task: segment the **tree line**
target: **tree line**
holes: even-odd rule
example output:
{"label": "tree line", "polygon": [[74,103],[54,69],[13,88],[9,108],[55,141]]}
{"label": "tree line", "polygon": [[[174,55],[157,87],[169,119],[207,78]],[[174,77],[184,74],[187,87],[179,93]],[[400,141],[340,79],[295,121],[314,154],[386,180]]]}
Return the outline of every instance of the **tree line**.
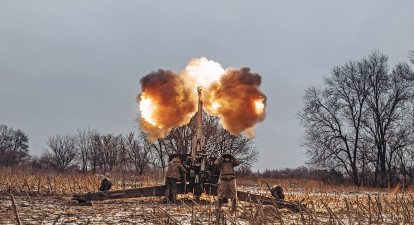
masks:
{"label": "tree line", "polygon": [[[355,185],[368,185],[384,187],[402,182],[411,183],[414,179],[414,73],[409,63],[400,63],[390,68],[387,56],[375,51],[368,56],[360,60],[351,60],[343,65],[333,67],[330,77],[326,77],[322,85],[307,88],[303,99],[304,104],[303,108],[298,114],[301,124],[305,130],[303,144],[309,157],[308,164],[316,168],[340,172],[348,176]],[[410,50],[409,55],[411,63],[414,64],[414,52]]]}
{"label": "tree line", "polygon": [[[40,156],[29,155],[29,140],[27,134],[19,129],[14,129],[5,125],[0,125],[0,167],[5,167],[29,163],[34,169],[52,169],[59,172],[71,170],[99,172],[122,171],[134,171],[137,175],[141,175],[146,171],[153,169],[165,169],[168,164],[168,158],[170,154],[181,153],[189,153],[191,148],[191,141],[196,129],[196,120],[194,117],[188,125],[173,129],[169,135],[152,143],[147,141],[145,133],[139,130],[125,134],[105,134],[93,129],[82,130],[78,129],[75,134],[58,134],[45,140],[47,147]],[[218,118],[203,113],[203,131],[206,138],[205,150],[208,156],[216,157],[224,153],[230,153],[241,159],[245,167],[250,168],[253,162],[257,160],[258,153],[253,144],[253,140],[242,136],[233,136],[220,125]]]}

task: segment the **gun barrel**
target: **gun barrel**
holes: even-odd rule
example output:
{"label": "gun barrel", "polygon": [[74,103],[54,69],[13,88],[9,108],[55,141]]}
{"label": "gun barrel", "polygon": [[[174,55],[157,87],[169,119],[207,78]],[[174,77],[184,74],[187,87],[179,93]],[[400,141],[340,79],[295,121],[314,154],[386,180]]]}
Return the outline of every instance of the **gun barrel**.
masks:
{"label": "gun barrel", "polygon": [[204,154],[204,150],[205,138],[202,132],[202,104],[203,106],[202,97],[202,88],[200,85],[197,89],[198,93],[198,102],[197,121],[197,125],[195,134],[193,138],[191,156],[193,157],[197,155]]}

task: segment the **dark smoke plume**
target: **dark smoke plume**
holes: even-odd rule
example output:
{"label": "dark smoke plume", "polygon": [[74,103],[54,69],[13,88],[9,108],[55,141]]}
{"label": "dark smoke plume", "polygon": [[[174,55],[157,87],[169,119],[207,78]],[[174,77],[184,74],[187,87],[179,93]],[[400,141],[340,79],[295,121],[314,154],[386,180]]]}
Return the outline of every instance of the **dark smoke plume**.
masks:
{"label": "dark smoke plume", "polygon": [[172,128],[182,126],[188,123],[196,110],[196,96],[194,96],[195,90],[189,90],[184,87],[184,82],[178,75],[171,71],[159,70],[147,75],[141,79],[142,93],[137,98],[138,103],[140,103],[142,95],[152,100],[152,105],[154,109],[152,113],[152,119],[156,121],[156,125],[149,123],[141,116],[140,121],[140,125],[147,132],[149,141],[154,141],[167,135]]}
{"label": "dark smoke plume", "polygon": [[[224,128],[234,135],[238,135],[242,132],[253,127],[258,122],[262,121],[265,117],[264,108],[262,112],[258,112],[255,103],[257,101],[262,102],[264,107],[266,102],[266,96],[258,89],[261,84],[261,76],[255,73],[250,72],[250,68],[242,68],[238,70],[234,69],[227,69],[224,75],[217,81],[211,84],[205,92],[204,100],[207,112],[220,118],[220,122]],[[211,110],[213,105],[218,103],[219,107],[215,110]],[[254,136],[254,134],[249,134],[250,136]]]}

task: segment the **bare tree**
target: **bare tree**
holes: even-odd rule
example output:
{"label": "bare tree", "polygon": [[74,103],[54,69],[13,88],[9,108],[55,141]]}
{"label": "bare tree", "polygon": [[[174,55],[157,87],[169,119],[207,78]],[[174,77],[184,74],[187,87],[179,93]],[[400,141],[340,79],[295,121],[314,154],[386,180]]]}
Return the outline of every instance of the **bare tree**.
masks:
{"label": "bare tree", "polygon": [[[192,138],[193,140],[194,129],[190,126],[192,125],[186,125],[181,127],[173,129],[168,136],[166,136],[163,140],[163,142],[167,150],[167,154],[177,153],[178,154],[185,154],[190,152],[191,148]],[[194,124],[195,119],[193,118],[190,123],[190,124]]]}
{"label": "bare tree", "polygon": [[128,156],[130,161],[131,161],[135,169],[135,173],[141,175],[143,174],[144,170],[148,168],[149,166],[150,148],[147,146],[145,146],[144,136],[145,135],[141,132],[138,137],[135,137],[135,133],[131,132],[130,133],[126,135],[125,142],[126,147]]}
{"label": "bare tree", "polygon": [[307,148],[307,152],[310,156],[309,163],[320,168],[326,168],[344,171],[353,179],[354,184],[360,185],[366,172],[372,169],[375,171],[375,183],[384,186],[396,176],[395,155],[408,145],[407,139],[409,133],[407,126],[401,126],[402,122],[407,119],[406,114],[413,108],[406,107],[413,95],[413,73],[407,64],[399,64],[389,73],[387,64],[388,58],[384,55],[374,52],[365,59],[356,62],[351,61],[343,66],[334,68],[331,77],[325,79],[325,85],[321,88],[314,87],[307,89],[304,98],[305,107],[299,114],[301,124],[305,129],[305,140],[303,144]]}
{"label": "bare tree", "polygon": [[114,167],[118,165],[120,157],[121,147],[120,145],[121,135],[116,136],[112,134],[108,134],[101,137],[102,145],[103,166],[104,171],[111,171],[115,168]]}
{"label": "bare tree", "polygon": [[372,90],[368,96],[368,110],[370,112],[364,122],[367,131],[375,148],[377,157],[375,158],[376,162],[375,175],[377,181],[380,186],[387,186],[392,180],[392,162],[395,152],[398,148],[392,149],[390,145],[393,139],[396,139],[400,133],[407,132],[399,124],[403,123],[406,118],[406,104],[413,98],[414,75],[411,69],[407,64],[401,63],[396,66],[390,74],[387,65],[388,58],[384,55],[374,52],[369,58],[364,60],[372,67],[368,68],[367,73],[368,77],[367,81]]}
{"label": "bare tree", "polygon": [[[337,96],[330,95],[328,91],[315,88],[311,88],[306,91],[304,99],[305,105],[303,112],[298,115],[301,119],[301,123],[305,128],[305,140],[304,144],[307,148],[307,153],[311,157],[309,163],[319,168],[326,169],[334,169],[344,171],[352,177],[354,184],[360,185],[359,172],[357,166],[357,160],[359,149],[355,142],[359,141],[359,136],[358,132],[360,128],[357,121],[348,121],[342,116],[346,113],[337,100]],[[355,123],[356,127],[352,127]]]}
{"label": "bare tree", "polygon": [[95,132],[90,135],[91,147],[89,150],[88,157],[88,163],[91,168],[92,172],[96,172],[98,168],[103,168],[102,150],[102,146],[101,137],[100,133],[96,132],[95,134]]}
{"label": "bare tree", "polygon": [[414,65],[414,50],[410,50],[409,53],[409,58],[412,64],[413,63]]}
{"label": "bare tree", "polygon": [[47,144],[51,151],[47,150],[44,152],[42,158],[47,160],[48,164],[57,170],[62,172],[73,166],[76,166],[77,144],[77,140],[75,136],[67,135],[61,136],[63,135],[57,135],[54,137],[52,137],[47,140]]}
{"label": "bare tree", "polygon": [[88,167],[94,172],[96,172],[98,168],[104,172],[111,171],[116,167],[121,166],[125,170],[127,169],[128,163],[126,155],[126,150],[124,145],[124,141],[122,135],[117,135],[109,134],[101,135],[98,131],[94,130],[90,130],[87,132],[82,132],[78,133],[78,138],[81,137],[80,139],[82,143],[79,145],[83,152],[80,153],[78,157],[84,159],[86,155],[87,163]]}
{"label": "bare tree", "polygon": [[92,143],[93,143],[93,136],[99,133],[95,130],[87,129],[89,130],[82,130],[78,129],[77,132],[76,139],[77,137],[77,149],[78,155],[77,159],[80,163],[81,169],[84,173],[88,170],[89,166],[89,161],[91,157],[91,150],[93,147]]}
{"label": "bare tree", "polygon": [[360,174],[364,172],[365,163],[363,150],[360,148],[363,144],[363,134],[362,121],[366,113],[367,98],[370,88],[367,84],[365,73],[367,67],[370,67],[366,63],[351,61],[343,66],[335,67],[332,71],[332,76],[325,79],[325,85],[323,89],[314,87],[307,89],[304,98],[305,105],[303,111],[298,114],[302,125],[306,130],[304,146],[308,147],[308,154],[311,156],[310,163],[325,169],[345,171],[352,179],[355,185],[361,185]]}
{"label": "bare tree", "polygon": [[254,146],[253,139],[249,139],[242,135],[236,136],[232,135],[219,124],[219,118],[211,116],[207,114],[205,119],[205,123],[204,128],[206,139],[206,152],[208,155],[216,157],[226,153],[232,154],[233,155],[241,160],[242,164],[248,166],[246,167],[251,167],[253,163],[257,161],[258,153]]}
{"label": "bare tree", "polygon": [[[220,125],[217,117],[210,116],[206,113],[203,113],[203,133],[206,138],[205,150],[208,155],[216,157],[224,153],[230,153],[242,160],[243,164],[250,166],[257,160],[258,152],[254,149],[253,140],[247,138],[242,135],[238,136],[233,136]],[[152,153],[156,155],[157,164],[162,168],[166,167],[166,161],[170,154],[183,154],[190,153],[191,149],[191,141],[196,129],[196,119],[194,116],[189,124],[172,130],[170,134],[154,143],[146,143],[150,146]]]}
{"label": "bare tree", "polygon": [[166,146],[163,139],[160,139],[153,143],[147,141],[147,139],[145,139],[145,141],[144,145],[148,147],[150,149],[151,153],[154,157],[153,158],[152,165],[155,167],[160,167],[165,172],[166,166],[167,168],[167,163],[168,157],[170,153],[166,147]]}
{"label": "bare tree", "polygon": [[0,166],[10,166],[15,165],[26,160],[29,156],[28,151],[28,137],[23,131],[19,129],[15,130],[12,128],[10,128],[6,125],[0,125]]}
{"label": "bare tree", "polygon": [[125,172],[128,171],[131,165],[131,161],[129,157],[128,150],[128,145],[127,138],[129,134],[128,134],[124,137],[121,133],[117,141],[118,143],[118,157],[117,168],[121,169],[120,170]]}

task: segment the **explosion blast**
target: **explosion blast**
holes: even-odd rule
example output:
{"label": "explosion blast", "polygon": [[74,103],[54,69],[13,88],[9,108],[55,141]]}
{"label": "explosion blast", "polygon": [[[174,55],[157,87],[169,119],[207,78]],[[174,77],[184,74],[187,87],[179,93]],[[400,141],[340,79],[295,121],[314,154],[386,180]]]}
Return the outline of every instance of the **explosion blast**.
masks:
{"label": "explosion blast", "polygon": [[137,100],[139,104],[141,115],[140,124],[143,129],[148,135],[149,141],[155,141],[160,138],[164,137],[174,128],[188,124],[190,120],[197,110],[197,87],[204,86],[203,102],[204,110],[211,115],[219,117],[221,125],[233,135],[239,135],[242,131],[249,137],[254,137],[254,125],[258,122],[262,121],[265,117],[266,96],[259,89],[261,83],[261,79],[260,75],[250,72],[250,68],[232,69],[234,68],[223,69],[220,64],[205,58],[197,58],[189,61],[185,69],[178,74],[168,70],[158,70],[147,75],[141,79],[142,93],[138,95]]}

